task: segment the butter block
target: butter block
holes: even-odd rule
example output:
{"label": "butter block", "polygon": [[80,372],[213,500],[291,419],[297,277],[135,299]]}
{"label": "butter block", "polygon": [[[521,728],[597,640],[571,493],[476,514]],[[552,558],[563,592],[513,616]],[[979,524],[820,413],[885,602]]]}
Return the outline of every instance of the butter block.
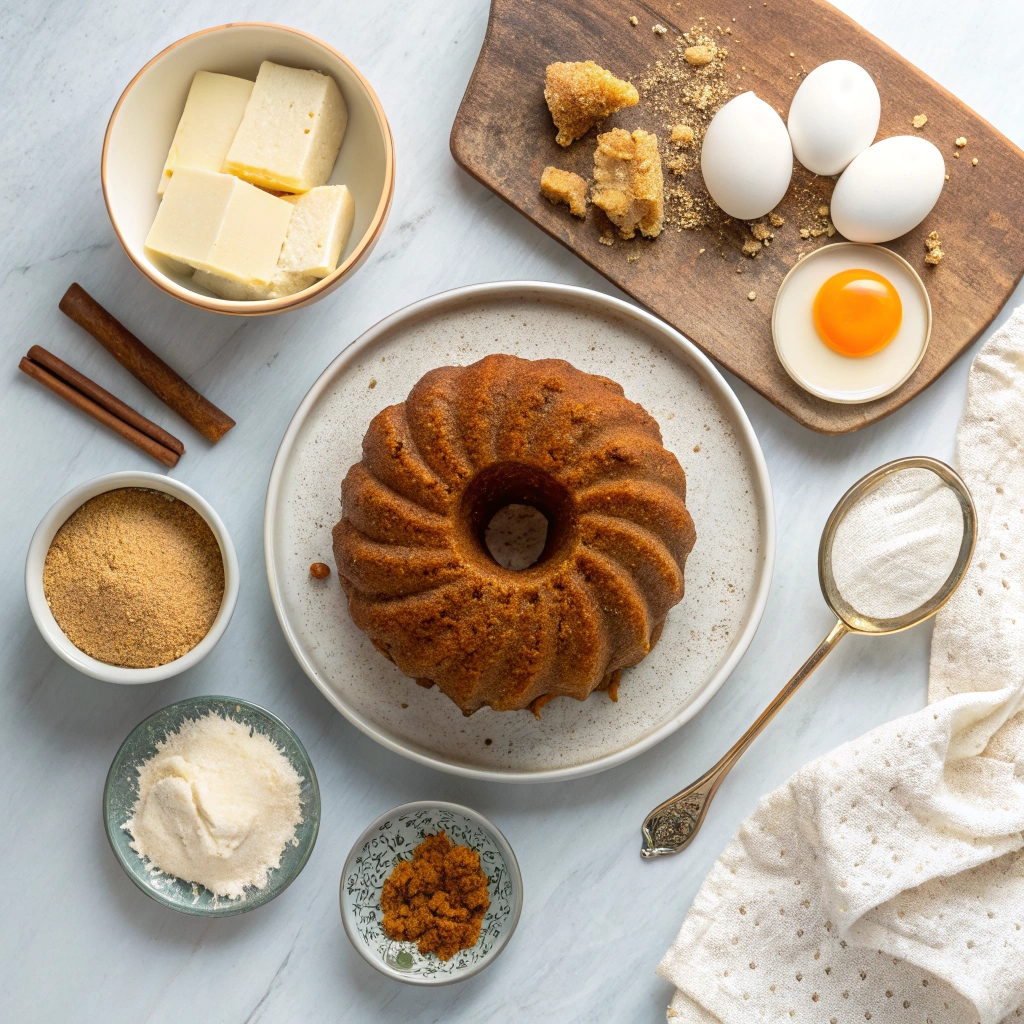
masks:
{"label": "butter block", "polygon": [[318,186],[301,195],[281,197],[292,204],[293,211],[284,245],[278,262],[279,270],[322,278],[336,270],[340,255],[348,241],[354,220],[354,202],[348,188],[343,185]]}
{"label": "butter block", "polygon": [[195,75],[165,163],[157,193],[162,196],[176,168],[188,167],[220,172],[226,156],[240,124],[254,85],[252,81],[212,72],[200,71]]}
{"label": "butter block", "polygon": [[326,183],[330,176],[347,127],[347,107],[336,83],[331,77],[312,70],[302,70],[263,61],[239,126],[221,169],[264,188],[289,192],[304,192]]}
{"label": "butter block", "polygon": [[242,283],[269,284],[274,277],[292,211],[290,204],[230,175],[181,166],[172,176],[145,243],[146,247],[174,260]]}

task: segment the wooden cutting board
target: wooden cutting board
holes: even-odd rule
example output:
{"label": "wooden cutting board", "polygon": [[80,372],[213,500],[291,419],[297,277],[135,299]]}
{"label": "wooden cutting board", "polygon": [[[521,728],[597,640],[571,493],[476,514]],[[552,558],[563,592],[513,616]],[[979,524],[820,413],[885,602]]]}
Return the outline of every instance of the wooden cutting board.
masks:
{"label": "wooden cutting board", "polygon": [[[899,408],[935,380],[995,317],[1024,273],[1024,153],[942,87],[823,0],[708,0],[699,4],[618,0],[492,0],[486,39],[450,135],[452,154],[465,170],[799,422],[822,433],[839,434],[860,429]],[[878,85],[883,106],[878,137],[918,133],[940,147],[950,176],[937,205],[922,225],[889,245],[919,271],[930,293],[934,318],[930,345],[921,365],[909,381],[890,396],[862,405],[834,405],[803,392],[786,374],[773,351],[770,322],[775,293],[802,248],[806,253],[829,238],[802,240],[795,187],[817,189],[826,204],[835,179],[814,178],[800,168],[778,211],[787,219],[769,248],[752,259],[740,251],[740,236],[717,247],[711,229],[681,230],[668,226],[659,238],[599,243],[604,215],[592,208],[583,222],[538,194],[542,168],[550,164],[592,177],[595,130],[566,149],[559,147],[543,95],[545,67],[553,61],[590,59],[637,83],[700,18],[731,32],[716,37],[728,51],[728,76],[736,92],[751,89],[785,115],[802,76],[823,62],[844,57],[864,66]],[[646,127],[664,137],[663,116],[648,108],[641,104],[608,118],[598,129]],[[924,237],[937,229],[946,257],[938,267],[924,266]],[[910,119],[921,112],[929,118],[924,130],[916,133]],[[955,140],[963,135],[969,142],[956,159]],[[659,23],[670,30],[662,36],[651,31]]]}

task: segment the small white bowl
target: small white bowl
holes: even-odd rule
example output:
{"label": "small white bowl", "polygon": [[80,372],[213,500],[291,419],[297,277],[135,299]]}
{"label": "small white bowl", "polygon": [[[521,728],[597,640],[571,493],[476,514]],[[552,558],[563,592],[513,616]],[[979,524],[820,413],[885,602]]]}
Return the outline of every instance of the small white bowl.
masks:
{"label": "small white bowl", "polygon": [[[928,292],[920,276],[905,259],[885,246],[833,241],[797,262],[785,277],[776,295],[772,319],[772,333],[777,356],[790,377],[804,390],[827,401],[840,404],[858,404],[873,401],[897,390],[913,375],[923,359],[928,346],[932,324],[932,312]],[[835,274],[848,269],[867,269],[878,273],[890,281],[900,296],[903,308],[903,320],[894,338],[881,350],[867,357],[851,358],[833,351],[819,337],[813,318],[813,302],[821,286]]]}
{"label": "small white bowl", "polygon": [[[358,953],[379,972],[397,981],[422,986],[440,986],[464,980],[486,968],[504,948],[516,928],[522,908],[522,879],[514,853],[504,836],[487,818],[462,805],[432,801],[418,801],[400,805],[377,818],[356,841],[346,860],[340,883],[340,905],[344,930]],[[488,880],[490,906],[483,921],[480,939],[472,948],[461,950],[449,961],[441,961],[437,956],[420,954],[415,943],[390,940],[383,932],[380,898],[384,882],[400,859],[409,859],[415,846],[427,835],[443,830],[455,845],[466,845],[480,853],[481,867]]]}
{"label": "small white bowl", "polygon": [[[265,23],[234,23],[206,29],[173,43],[142,68],[125,89],[110,118],[103,145],[101,171],[103,193],[112,225],[129,258],[146,277],[167,293],[201,309],[234,315],[253,316],[280,312],[313,303],[339,286],[366,260],[384,228],[394,192],[395,162],[392,134],[383,109],[370,84],[347,58],[324,42],[295,28]],[[144,244],[159,207],[157,191],[165,160],[196,71],[204,70],[253,79],[264,60],[330,74],[345,98],[349,116],[347,131],[329,183],[348,185],[355,203],[355,220],[351,236],[335,271],[302,292],[276,299],[248,301],[225,300],[199,287],[177,266],[146,251]]]}
{"label": "small white bowl", "polygon": [[[225,631],[234,610],[239,587],[239,569],[235,550],[223,522],[210,505],[191,488],[171,478],[155,473],[130,471],[104,475],[74,488],[55,503],[42,519],[31,540],[26,561],[25,579],[27,598],[34,621],[48,644],[63,660],[86,675],[108,682],[123,684],[139,684],[157,682],[181,673],[199,663],[215,646]],[[169,494],[191,506],[209,525],[222,553],[225,575],[225,588],[221,608],[209,632],[195,647],[178,659],[157,667],[140,669],[115,666],[90,657],[74,645],[62,631],[49,608],[43,589],[43,572],[46,555],[57,531],[80,506],[93,497],[112,490],[132,487],[148,488]]]}

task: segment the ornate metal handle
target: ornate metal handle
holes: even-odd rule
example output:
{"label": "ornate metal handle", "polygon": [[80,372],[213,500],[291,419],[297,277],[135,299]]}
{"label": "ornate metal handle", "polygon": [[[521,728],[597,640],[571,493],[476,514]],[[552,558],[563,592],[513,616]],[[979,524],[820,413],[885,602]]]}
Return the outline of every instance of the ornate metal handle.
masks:
{"label": "ornate metal handle", "polygon": [[641,850],[642,858],[653,858],[679,852],[687,847],[702,825],[709,806],[720,784],[751,743],[831,651],[842,637],[852,630],[838,618],[830,633],[754,723],[716,765],[696,781],[651,811],[645,820],[642,829],[644,844]]}

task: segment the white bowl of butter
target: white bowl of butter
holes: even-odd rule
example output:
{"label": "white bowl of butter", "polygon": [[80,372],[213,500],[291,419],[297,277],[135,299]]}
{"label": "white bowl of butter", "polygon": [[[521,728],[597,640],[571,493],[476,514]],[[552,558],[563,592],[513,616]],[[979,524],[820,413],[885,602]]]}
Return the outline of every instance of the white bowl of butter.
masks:
{"label": "white bowl of butter", "polygon": [[[329,45],[299,30],[265,23],[236,23],[208,29],[178,40],[155,57],[129,83],[111,115],[102,152],[101,173],[104,196],[113,227],[129,258],[147,278],[167,293],[202,309],[236,315],[262,315],[297,308],[323,298],[363,264],[383,230],[394,192],[394,148],[388,121],[373,89],[351,62]],[[190,185],[206,204],[220,203],[215,215],[244,226],[252,237],[226,238],[227,228],[222,229],[217,249],[242,260],[258,258],[262,216],[268,233],[279,229],[281,198],[266,190],[276,186],[253,171],[235,188],[209,188],[209,173],[188,168],[171,190],[167,163],[197,72],[206,72],[209,87],[244,80],[255,83],[266,63],[326,76],[340,90],[347,121],[341,146],[326,185],[348,187],[353,225],[338,258],[336,268],[309,281],[301,290],[272,297],[242,298],[242,293],[261,295],[258,290],[241,286],[230,298],[210,290],[205,272],[146,247],[163,200],[169,197],[183,206],[194,205],[185,190]],[[302,193],[305,184],[286,178],[279,191]],[[240,139],[231,159],[243,165],[248,154]],[[161,237],[171,249],[175,241],[165,222]],[[170,202],[165,203],[163,221],[170,221]],[[232,98],[225,92],[218,100],[230,107]],[[190,145],[203,147],[202,133]],[[246,174],[232,163],[232,174]]]}

